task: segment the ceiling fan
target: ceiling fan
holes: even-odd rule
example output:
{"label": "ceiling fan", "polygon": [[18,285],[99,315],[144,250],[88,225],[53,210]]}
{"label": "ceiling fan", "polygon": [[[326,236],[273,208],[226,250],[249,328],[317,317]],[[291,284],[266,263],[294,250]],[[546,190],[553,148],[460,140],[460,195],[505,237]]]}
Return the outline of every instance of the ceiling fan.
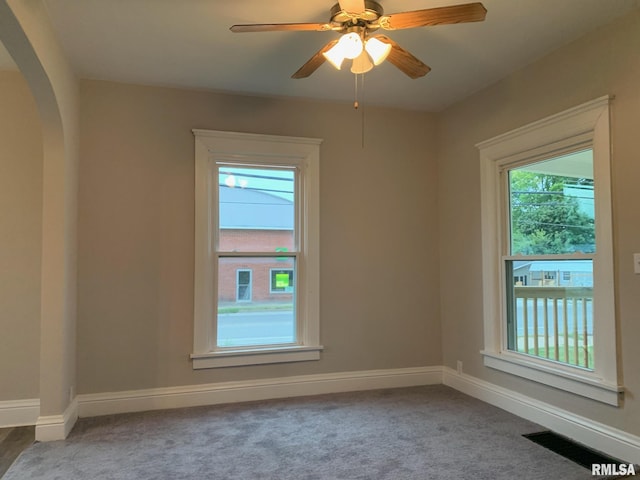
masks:
{"label": "ceiling fan", "polygon": [[305,78],[311,75],[327,60],[340,70],[344,59],[353,59],[351,71],[356,74],[365,73],[386,59],[409,77],[413,79],[424,76],[430,71],[429,67],[386,35],[380,34],[370,35],[378,29],[391,30],[437,25],[483,21],[487,11],[480,2],[403,12],[385,15],[382,7],[378,2],[371,0],[340,0],[330,9],[330,19],[328,23],[243,24],[230,27],[231,31],[236,33],[278,31],[334,31],[342,34],[340,38],[328,42],[305,63],[301,68],[292,75],[293,79]]}

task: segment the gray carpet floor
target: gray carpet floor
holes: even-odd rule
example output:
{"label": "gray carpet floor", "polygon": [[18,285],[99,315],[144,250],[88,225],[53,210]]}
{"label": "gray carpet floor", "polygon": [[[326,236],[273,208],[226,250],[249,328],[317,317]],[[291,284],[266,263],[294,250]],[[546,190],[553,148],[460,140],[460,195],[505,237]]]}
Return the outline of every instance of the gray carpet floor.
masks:
{"label": "gray carpet floor", "polygon": [[22,451],[34,442],[35,438],[35,427],[30,426],[20,427],[0,428],[0,479],[5,473]]}
{"label": "gray carpet floor", "polygon": [[465,479],[580,480],[592,479],[590,471],[524,438],[522,434],[540,431],[541,427],[444,386],[432,386],[348,393],[217,406],[147,412],[79,419],[69,437],[63,441],[34,444],[24,451],[2,480],[92,480],[103,479],[132,480],[161,479],[268,480],[382,480]]}

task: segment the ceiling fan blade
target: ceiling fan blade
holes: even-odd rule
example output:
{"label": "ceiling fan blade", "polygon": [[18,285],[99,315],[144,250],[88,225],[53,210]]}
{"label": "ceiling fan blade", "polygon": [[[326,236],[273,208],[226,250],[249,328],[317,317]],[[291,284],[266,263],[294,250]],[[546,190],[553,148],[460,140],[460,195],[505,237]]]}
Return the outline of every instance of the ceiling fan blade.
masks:
{"label": "ceiling fan blade", "polygon": [[381,17],[379,21],[381,27],[388,30],[412,28],[416,27],[449,24],[484,21],[487,11],[481,2],[472,3],[427,9],[392,14]]}
{"label": "ceiling fan blade", "polygon": [[235,33],[257,32],[278,31],[322,31],[331,30],[332,26],[328,24],[310,23],[285,23],[283,24],[246,24],[234,25],[230,27],[230,30]]}
{"label": "ceiling fan blade", "polygon": [[316,71],[326,60],[322,54],[332,48],[338,41],[337,39],[331,41],[324,46],[315,54],[299,69],[293,74],[291,78],[295,79],[299,79],[308,77]]}
{"label": "ceiling fan blade", "polygon": [[413,55],[398,45],[395,41],[384,35],[377,35],[374,37],[385,43],[390,44],[392,48],[387,58],[388,61],[408,76],[413,79],[419,78],[426,75],[432,69]]}
{"label": "ceiling fan blade", "polygon": [[342,11],[344,11],[348,13],[357,14],[364,12],[365,8],[365,0],[339,0],[339,4]]}

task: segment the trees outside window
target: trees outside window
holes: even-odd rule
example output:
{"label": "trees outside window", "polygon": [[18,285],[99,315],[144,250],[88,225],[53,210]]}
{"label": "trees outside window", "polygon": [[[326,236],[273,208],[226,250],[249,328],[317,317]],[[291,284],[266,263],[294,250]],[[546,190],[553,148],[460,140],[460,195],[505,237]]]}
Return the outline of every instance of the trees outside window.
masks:
{"label": "trees outside window", "polygon": [[513,169],[509,176],[511,223],[511,250],[524,255],[539,254],[549,254],[575,252],[589,253],[595,251],[595,227],[593,207],[593,178],[578,178],[532,172],[524,169]]}

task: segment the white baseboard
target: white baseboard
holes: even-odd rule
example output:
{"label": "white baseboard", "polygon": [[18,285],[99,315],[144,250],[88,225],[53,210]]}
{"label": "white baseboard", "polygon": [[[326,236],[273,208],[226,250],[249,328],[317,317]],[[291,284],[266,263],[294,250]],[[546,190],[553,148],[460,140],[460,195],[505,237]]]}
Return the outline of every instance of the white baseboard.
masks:
{"label": "white baseboard", "polygon": [[39,399],[26,399],[22,400],[0,401],[0,428],[34,425],[39,417],[40,405]]}
{"label": "white baseboard", "polygon": [[64,413],[60,415],[44,416],[38,417],[36,424],[35,437],[36,441],[52,441],[65,439],[77,421],[78,415],[78,402],[75,398],[66,409]]}
{"label": "white baseboard", "polygon": [[38,399],[0,402],[0,427],[36,425],[36,440],[42,441],[65,439],[79,416],[84,417],[140,411],[166,409],[343,392],[437,384],[441,383],[566,436],[595,449],[628,462],[640,463],[640,437],[572,413],[485,381],[456,371],[447,367],[433,366],[426,367],[320,374],[259,380],[149,389],[119,392],[78,395],[62,415],[39,416],[39,403]]}
{"label": "white baseboard", "polygon": [[477,378],[464,374],[460,374],[456,371],[447,367],[443,367],[443,383],[448,386],[526,419],[592,448],[627,462],[640,463],[640,437],[572,413]]}
{"label": "white baseboard", "polygon": [[309,375],[259,380],[149,389],[109,393],[88,394],[78,395],[79,415],[85,417],[129,412],[197,406],[302,396],[331,393],[436,384],[442,384],[442,366],[424,367]]}

